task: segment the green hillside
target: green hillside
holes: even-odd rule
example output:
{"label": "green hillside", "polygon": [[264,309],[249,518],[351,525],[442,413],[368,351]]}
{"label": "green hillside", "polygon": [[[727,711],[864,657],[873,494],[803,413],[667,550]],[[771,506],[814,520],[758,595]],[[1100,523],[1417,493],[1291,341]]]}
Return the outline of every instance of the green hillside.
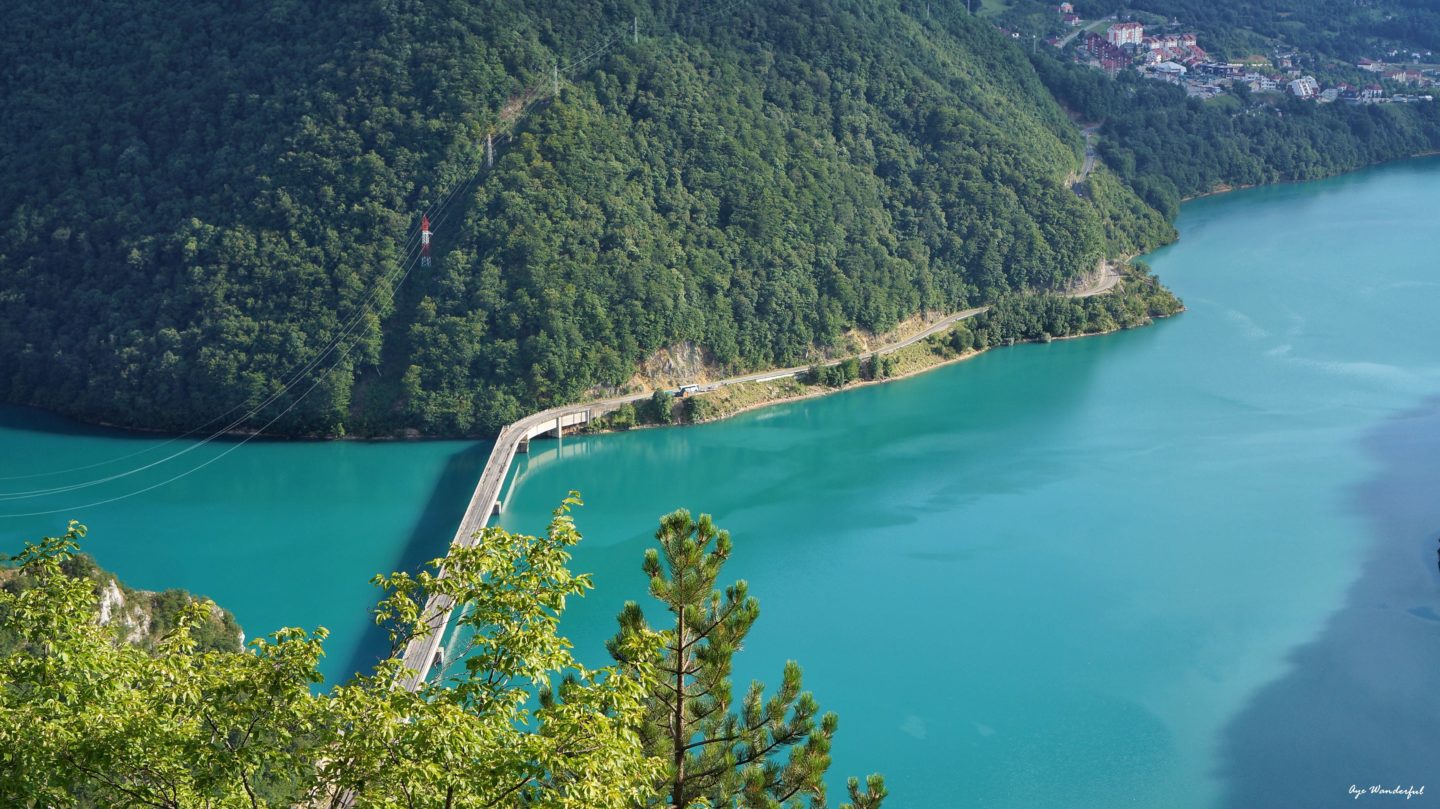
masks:
{"label": "green hillside", "polygon": [[[4,398],[107,422],[165,428],[236,425],[296,434],[420,430],[432,434],[486,433],[522,412],[626,381],[649,352],[690,339],[729,369],[795,362],[852,328],[881,331],[922,310],[952,310],[1017,289],[1058,287],[1093,269],[1102,256],[1156,244],[1171,234],[1158,215],[1118,221],[1104,212],[1144,210],[1119,183],[1095,185],[1108,199],[1079,199],[1067,185],[1080,163],[1080,139],[1017,46],[982,21],[934,3],[754,0],[724,5],[668,2],[299,2],[245,5],[88,0],[67,6],[20,0],[0,50],[0,346],[0,392]],[[436,226],[434,267],[412,269],[419,213],[429,210]],[[483,168],[485,134],[497,135],[496,166]]]}

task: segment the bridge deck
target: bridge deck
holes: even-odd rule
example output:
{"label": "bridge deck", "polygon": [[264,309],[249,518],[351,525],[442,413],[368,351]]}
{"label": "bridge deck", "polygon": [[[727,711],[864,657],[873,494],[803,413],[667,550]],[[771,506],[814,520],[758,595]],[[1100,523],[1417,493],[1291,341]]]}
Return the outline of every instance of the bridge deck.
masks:
{"label": "bridge deck", "polygon": [[[590,403],[554,408],[523,418],[501,431],[452,541],[452,546],[468,547],[478,541],[479,534],[499,508],[503,485],[521,444],[539,435],[584,423],[628,403],[638,403],[652,394],[640,393]],[[407,671],[396,685],[413,691],[419,689],[428,677],[445,634],[454,604],[450,597],[436,595],[428,599],[421,613],[431,630],[426,636],[412,639],[403,650],[402,660]],[[941,332],[957,322],[988,311],[988,305],[953,313],[907,339],[892,343],[861,355],[861,359],[877,354],[888,354]],[[753,373],[729,378],[708,385],[705,389],[750,382],[797,376],[808,371],[808,365]],[[1066,297],[1086,297],[1107,292],[1120,280],[1117,272],[1103,261],[1096,279],[1080,290],[1065,293]],[[842,360],[831,360],[821,364],[834,365]],[[443,564],[439,575],[445,575]]]}
{"label": "bridge deck", "polygon": [[[478,541],[480,533],[499,510],[503,486],[521,444],[537,436],[582,424],[632,398],[628,397],[622,401],[557,408],[533,415],[507,426],[498,437],[450,545],[468,548]],[[447,630],[454,603],[448,595],[433,595],[427,601],[421,614],[431,629],[426,636],[413,638],[404,648],[401,658],[406,671],[397,686],[416,691],[427,679]],[[439,576],[446,575],[443,564]]]}

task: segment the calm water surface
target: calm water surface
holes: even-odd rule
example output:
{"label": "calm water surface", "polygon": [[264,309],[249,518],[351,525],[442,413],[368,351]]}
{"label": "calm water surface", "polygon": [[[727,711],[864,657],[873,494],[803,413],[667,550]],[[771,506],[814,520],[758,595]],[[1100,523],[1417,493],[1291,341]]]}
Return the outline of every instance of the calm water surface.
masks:
{"label": "calm water surface", "polygon": [[[1410,806],[1440,803],[1440,704],[1428,686],[1440,666],[1440,580],[1434,564],[1440,517],[1440,268],[1432,253],[1440,233],[1440,162],[1421,161],[1311,184],[1264,189],[1193,202],[1183,209],[1180,242],[1150,258],[1190,311],[1155,327],[1102,338],[1001,350],[906,381],[747,414],[719,425],[540,443],[520,469],[503,525],[537,533],[567,489],[584,492],[577,569],[593,572],[598,589],[567,612],[565,627],[583,660],[598,665],[622,603],[645,595],[640,562],[659,515],[679,506],[712,513],[737,542],[727,575],[747,579],[763,607],[736,677],[776,683],[785,659],[798,659],[823,707],[841,713],[834,768],[837,797],[844,775],[883,771],[897,807],[1352,807],[1349,786],[1432,784]],[[0,503],[0,514],[58,509],[61,513],[0,520],[7,548],[75,517],[89,523],[98,560],[137,587],[183,586],[232,608],[251,635],[294,624],[332,629],[327,675],[339,679],[374,657],[369,575],[440,554],[489,448],[481,442],[402,444],[252,443],[171,485],[111,504],[78,507],[151,485],[233,447],[218,444],[97,488]],[[23,410],[0,411],[0,476],[59,470],[143,450],[148,461],[189,445],[73,427]],[[127,470],[133,459],[81,472],[0,482],[0,491],[54,487]]]}

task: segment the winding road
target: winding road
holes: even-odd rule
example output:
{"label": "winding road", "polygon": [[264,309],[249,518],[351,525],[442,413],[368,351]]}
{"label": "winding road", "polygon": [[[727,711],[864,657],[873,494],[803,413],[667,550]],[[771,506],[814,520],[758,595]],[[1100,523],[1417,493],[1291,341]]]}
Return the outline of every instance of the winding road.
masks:
{"label": "winding road", "polygon": [[1094,137],[1101,124],[1092,124],[1080,130],[1085,139],[1085,154],[1081,172],[1077,183],[1083,183],[1094,169],[1096,162],[1096,155],[1094,145]]}
{"label": "winding road", "polygon": [[1096,28],[1106,23],[1118,18],[1113,14],[1103,18],[1087,23],[1082,27],[1078,27],[1060,40],[1054,44],[1055,47],[1061,49],[1069,45],[1079,34],[1096,30]]}

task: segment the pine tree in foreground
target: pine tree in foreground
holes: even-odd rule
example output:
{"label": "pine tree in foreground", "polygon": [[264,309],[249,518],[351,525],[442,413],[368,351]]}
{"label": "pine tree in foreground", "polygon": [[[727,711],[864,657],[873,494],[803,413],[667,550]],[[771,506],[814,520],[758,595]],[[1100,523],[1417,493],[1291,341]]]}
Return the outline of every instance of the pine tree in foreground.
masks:
{"label": "pine tree in foreground", "polygon": [[[663,517],[656,538],[662,547],[647,551],[643,568],[650,579],[650,591],[674,616],[673,626],[660,632],[664,644],[656,660],[632,660],[625,650],[646,647],[641,641],[652,633],[639,606],[629,601],[619,616],[620,631],[608,647],[621,664],[648,664],[654,669],[642,737],[647,753],[667,762],[665,780],[654,805],[683,809],[699,806],[742,806],[748,809],[803,807],[820,809],[826,805],[824,776],[830,764],[830,745],[838,720],[834,712],[821,715],[812,694],[802,691],[801,667],[794,661],[787,662],[779,689],[766,700],[762,683],[753,682],[735,711],[730,678],[733,658],[760,612],[742,580],[719,592],[715,582],[733,547],[728,533],[717,529],[708,514],[694,521],[688,511],[680,510]],[[849,781],[850,809],[878,809],[886,793],[882,777],[872,774],[863,787],[853,778]]]}

